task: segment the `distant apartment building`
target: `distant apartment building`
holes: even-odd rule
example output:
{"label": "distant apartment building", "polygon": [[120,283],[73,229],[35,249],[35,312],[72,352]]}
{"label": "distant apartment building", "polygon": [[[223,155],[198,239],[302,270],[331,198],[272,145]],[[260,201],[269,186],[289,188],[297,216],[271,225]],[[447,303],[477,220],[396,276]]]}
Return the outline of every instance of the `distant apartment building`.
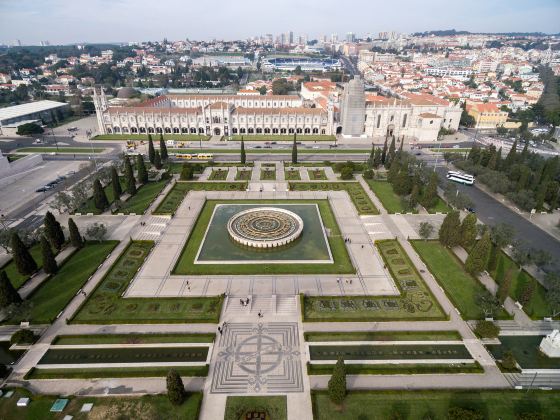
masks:
{"label": "distant apartment building", "polygon": [[468,113],[474,118],[476,123],[475,128],[482,129],[495,129],[503,125],[507,122],[508,112],[501,111],[496,104],[492,103],[472,102],[467,100],[466,109]]}

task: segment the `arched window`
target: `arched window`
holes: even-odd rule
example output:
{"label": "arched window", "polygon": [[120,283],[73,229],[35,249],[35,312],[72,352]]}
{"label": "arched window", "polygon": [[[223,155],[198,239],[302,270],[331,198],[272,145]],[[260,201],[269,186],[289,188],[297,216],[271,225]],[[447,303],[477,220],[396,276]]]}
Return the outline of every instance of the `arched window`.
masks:
{"label": "arched window", "polygon": [[241,128],[240,130],[240,134],[246,134],[246,129],[245,128]]}
{"label": "arched window", "polygon": [[273,128],[272,131],[273,134],[278,134],[279,131],[278,128]]}
{"label": "arched window", "polygon": [[163,131],[161,127],[157,127],[156,130],[157,133],[162,133]]}
{"label": "arched window", "polygon": [[139,130],[135,127],[132,127],[131,129],[131,133],[132,133],[136,134],[138,131]]}
{"label": "arched window", "polygon": [[196,134],[196,129],[195,127],[191,127],[190,129],[190,133],[195,134]]}
{"label": "arched window", "polygon": [[313,134],[318,134],[319,133],[319,129],[318,128],[314,128],[313,130]]}
{"label": "arched window", "polygon": [[249,134],[253,134],[254,133],[254,129],[251,127],[252,128],[248,128],[248,132]]}
{"label": "arched window", "polygon": [[306,134],[310,134],[311,131],[310,128],[305,128],[304,133]]}
{"label": "arched window", "polygon": [[281,134],[286,134],[286,128],[281,128],[280,131]]}
{"label": "arched window", "polygon": [[200,134],[204,134],[205,130],[204,132],[204,128],[201,127],[198,129],[199,133]]}
{"label": "arched window", "polygon": [[140,133],[146,133],[146,128],[144,127],[140,127]]}
{"label": "arched window", "polygon": [[173,129],[173,133],[180,133],[180,129],[178,127],[174,127]]}
{"label": "arched window", "polygon": [[326,134],[326,130],[324,129],[322,129],[321,132],[321,134],[324,134],[322,135]]}
{"label": "arched window", "polygon": [[154,134],[152,133],[154,133],[154,129],[153,127],[149,127],[148,129],[148,133]]}
{"label": "arched window", "polygon": [[124,132],[122,133],[128,133],[129,131],[128,127],[123,127],[122,131]]}
{"label": "arched window", "polygon": [[270,134],[270,128],[265,128],[264,131],[265,134]]}
{"label": "arched window", "polygon": [[116,133],[120,133],[120,127],[116,126],[118,127],[114,127],[114,132]]}
{"label": "arched window", "polygon": [[171,133],[171,128],[167,127],[165,129],[165,133]]}
{"label": "arched window", "polygon": [[112,134],[112,129],[111,128],[107,128],[107,132],[108,134]]}
{"label": "arched window", "polygon": [[257,134],[261,134],[262,133],[262,129],[260,128],[256,128],[256,132]]}
{"label": "arched window", "polygon": [[293,128],[289,128],[288,133],[293,134],[294,133],[294,129]]}
{"label": "arched window", "polygon": [[236,128],[232,128],[232,134],[234,134],[234,135],[238,133],[238,129]]}
{"label": "arched window", "polygon": [[186,134],[188,133],[188,128],[186,127],[182,127],[181,129],[181,133]]}

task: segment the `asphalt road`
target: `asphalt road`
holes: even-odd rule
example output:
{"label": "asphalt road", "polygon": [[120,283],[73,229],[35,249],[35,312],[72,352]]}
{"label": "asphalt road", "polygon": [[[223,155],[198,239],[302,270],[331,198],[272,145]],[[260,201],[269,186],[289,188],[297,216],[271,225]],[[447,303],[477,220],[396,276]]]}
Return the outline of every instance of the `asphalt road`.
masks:
{"label": "asphalt road", "polygon": [[[549,265],[553,270],[560,271],[560,242],[550,235],[492,197],[476,187],[456,184],[459,191],[469,196],[475,204],[476,214],[479,219],[486,224],[491,226],[500,223],[506,223],[512,225],[516,231],[516,238],[521,240],[528,244],[531,248],[546,250],[553,258],[553,262]],[[442,167],[437,170],[440,178],[444,179],[447,171],[446,167]]]}

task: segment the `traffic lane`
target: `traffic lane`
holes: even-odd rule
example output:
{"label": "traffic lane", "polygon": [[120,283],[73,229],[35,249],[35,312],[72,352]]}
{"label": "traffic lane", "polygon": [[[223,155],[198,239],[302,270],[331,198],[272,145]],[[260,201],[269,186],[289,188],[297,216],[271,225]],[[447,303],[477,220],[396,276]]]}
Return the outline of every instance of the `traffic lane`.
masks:
{"label": "traffic lane", "polygon": [[[556,270],[560,269],[560,264],[558,260],[560,257],[560,242],[550,235],[498,201],[494,198],[476,187],[471,187],[460,184],[456,184],[459,191],[469,196],[475,204],[476,214],[479,219],[486,224],[491,226],[501,223],[507,223],[514,227],[516,232],[516,238],[526,242],[530,247],[547,251],[553,258],[552,268]],[[446,168],[438,168],[438,173],[442,179],[445,179],[446,172]]]}

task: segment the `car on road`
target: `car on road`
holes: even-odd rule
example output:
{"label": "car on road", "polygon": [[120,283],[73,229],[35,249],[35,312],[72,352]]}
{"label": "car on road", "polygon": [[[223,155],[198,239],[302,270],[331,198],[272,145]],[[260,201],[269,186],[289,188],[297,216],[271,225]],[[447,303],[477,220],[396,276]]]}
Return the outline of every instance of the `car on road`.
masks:
{"label": "car on road", "polygon": [[45,187],[41,187],[37,189],[34,191],[39,193],[42,192],[45,192],[49,189]]}
{"label": "car on road", "polygon": [[42,144],[42,140],[40,139],[35,139],[34,142],[34,144]]}

